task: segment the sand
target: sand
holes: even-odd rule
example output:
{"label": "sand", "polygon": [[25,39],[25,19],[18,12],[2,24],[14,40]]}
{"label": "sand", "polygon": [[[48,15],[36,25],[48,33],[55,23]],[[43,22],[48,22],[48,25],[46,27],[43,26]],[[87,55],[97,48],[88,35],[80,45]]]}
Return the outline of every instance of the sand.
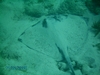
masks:
{"label": "sand", "polygon": [[[67,16],[61,15],[43,16],[39,18],[31,18],[28,16],[24,14],[20,11],[23,7],[20,3],[21,8],[14,6],[16,7],[11,7],[9,3],[7,4],[9,5],[5,5],[6,3],[5,4],[1,4],[1,6],[5,9],[0,9],[3,11],[1,12],[0,13],[0,56],[0,61],[2,61],[0,65],[1,67],[0,69],[3,69],[3,72],[7,75],[15,75],[13,74],[20,75],[26,74],[31,75],[69,75],[72,73],[71,72],[66,63],[63,59],[62,55],[55,44],[57,44],[61,49],[61,50],[66,51],[66,50],[62,50],[65,48],[69,49],[67,51],[67,54],[63,54],[70,57],[72,66],[73,66],[74,70],[76,75],[99,75],[100,73],[100,50],[98,50],[95,46],[95,44],[100,43],[100,37],[99,35],[95,37],[91,27],[94,21],[96,21],[100,19],[100,15],[94,15],[87,11],[83,16],[80,16],[68,14]],[[11,68],[11,66],[16,67],[20,66],[21,67],[25,66],[27,67],[25,70],[21,69],[22,70],[18,69]],[[42,23],[45,18],[47,23],[47,28],[43,27]],[[55,19],[54,17],[56,16],[57,18]],[[18,15],[19,13],[20,15],[20,16]],[[9,68],[6,67],[8,66]],[[15,11],[16,9],[16,13]]]}

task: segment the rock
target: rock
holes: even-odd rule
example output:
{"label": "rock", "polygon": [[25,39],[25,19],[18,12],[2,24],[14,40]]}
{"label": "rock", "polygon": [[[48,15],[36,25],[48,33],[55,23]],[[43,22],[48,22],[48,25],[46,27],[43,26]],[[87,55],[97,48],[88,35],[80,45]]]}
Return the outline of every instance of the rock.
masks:
{"label": "rock", "polygon": [[76,70],[75,73],[75,75],[83,75],[81,71],[80,70]]}
{"label": "rock", "polygon": [[67,63],[62,62],[58,62],[57,67],[58,65],[58,69],[63,71],[65,72],[70,68],[65,64]]}
{"label": "rock", "polygon": [[86,64],[84,64],[82,68],[82,72],[84,75],[88,75],[90,72],[91,68]]}

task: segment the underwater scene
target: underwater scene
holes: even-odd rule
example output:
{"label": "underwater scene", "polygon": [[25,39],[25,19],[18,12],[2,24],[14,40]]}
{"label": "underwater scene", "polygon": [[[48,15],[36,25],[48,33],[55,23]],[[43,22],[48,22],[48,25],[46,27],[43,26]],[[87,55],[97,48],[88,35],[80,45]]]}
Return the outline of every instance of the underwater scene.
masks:
{"label": "underwater scene", "polygon": [[100,0],[0,0],[0,75],[100,75]]}

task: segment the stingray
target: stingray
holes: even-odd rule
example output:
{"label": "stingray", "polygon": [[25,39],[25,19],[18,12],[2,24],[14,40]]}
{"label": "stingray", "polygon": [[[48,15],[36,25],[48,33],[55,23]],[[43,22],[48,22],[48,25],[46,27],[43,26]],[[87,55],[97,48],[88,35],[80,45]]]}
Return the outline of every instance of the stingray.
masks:
{"label": "stingray", "polygon": [[[37,43],[37,42],[41,43],[40,42],[44,43],[42,41],[47,39],[48,36],[47,33],[55,40],[56,47],[57,47],[59,51],[62,55],[63,59],[67,62],[65,63],[68,64],[69,68],[72,72],[72,75],[75,75],[75,73],[72,65],[71,62],[68,51],[70,38],[68,41],[66,38],[63,32],[63,31],[60,30],[59,27],[57,29],[57,24],[56,26],[54,22],[58,22],[58,24],[62,22],[64,22],[63,19],[65,19],[66,18],[61,18],[62,20],[59,20],[61,21],[55,19],[55,18],[52,17],[52,18],[47,17],[45,18],[40,21],[39,21],[35,24],[28,28],[23,32],[21,34],[18,39],[18,41],[22,43],[28,47],[29,49],[34,50],[45,55],[51,56],[50,55],[52,54],[47,54],[51,52],[48,50],[50,49],[45,50],[48,51],[50,52],[44,53],[46,52],[44,51],[45,52],[38,50],[38,48],[33,45],[37,45],[35,44],[40,45],[38,44]],[[44,35],[46,36],[45,39],[43,39],[39,41],[37,39],[42,39],[39,37],[43,37]],[[79,37],[80,38],[75,38],[75,40],[83,39]],[[34,33],[35,31],[35,33],[37,32],[36,36]],[[43,47],[47,48],[45,46],[47,45],[43,45],[44,46]],[[38,37],[37,38],[36,40],[34,37]],[[38,36],[38,31],[40,32]],[[39,47],[40,49],[42,46]],[[83,43],[82,41],[81,45]],[[46,34],[41,34],[44,33]],[[64,21],[66,22],[66,20]],[[82,35],[84,35],[83,33]],[[68,35],[67,36],[68,38]],[[84,37],[83,38],[84,40]]]}
{"label": "stingray", "polygon": [[[65,44],[63,42],[66,42],[61,39],[64,39],[62,37],[60,37],[61,36],[61,34],[59,35],[55,28],[52,27],[53,28],[53,32],[52,29],[51,30],[49,30],[50,29],[50,25],[48,29],[48,25],[47,25],[47,22],[45,18],[42,22],[39,21],[39,22],[36,23],[37,23],[31,26],[32,26],[27,28],[24,32],[21,33],[21,35],[19,36],[18,41],[24,44],[25,46],[28,47],[29,49],[37,51],[38,52],[43,54],[46,54],[36,49],[36,48],[33,47],[28,42],[27,43],[25,42],[25,38],[29,36],[25,34],[29,34],[27,32],[35,28],[33,28],[37,26],[38,27],[39,25],[41,25],[40,28],[42,28],[43,27],[44,29],[47,28],[48,32],[50,32],[52,35],[51,36],[53,36],[54,39],[56,39],[55,43],[56,42],[56,45],[58,49],[62,56],[63,56],[63,58],[69,66],[69,67],[71,69],[73,75],[75,75],[74,70],[71,63],[71,60],[70,59],[67,51],[67,46],[65,46]],[[28,39],[28,40],[31,40],[31,39]],[[31,41],[31,42],[33,42]],[[42,24],[42,25],[41,24]],[[30,33],[31,34],[31,33]],[[59,47],[59,48],[58,47]],[[60,49],[59,49],[60,48]]]}
{"label": "stingray", "polygon": [[49,31],[52,33],[50,34],[53,38],[54,37],[56,44],[57,48],[58,48],[60,53],[62,54],[63,58],[68,65],[72,72],[72,75],[76,75],[75,74],[73,67],[71,63],[70,57],[69,57],[68,53],[67,49],[68,51],[68,46],[64,43],[66,42],[67,44],[67,40],[66,40],[64,35],[62,34],[64,33],[59,32],[55,27],[55,25],[50,25],[48,24]]}

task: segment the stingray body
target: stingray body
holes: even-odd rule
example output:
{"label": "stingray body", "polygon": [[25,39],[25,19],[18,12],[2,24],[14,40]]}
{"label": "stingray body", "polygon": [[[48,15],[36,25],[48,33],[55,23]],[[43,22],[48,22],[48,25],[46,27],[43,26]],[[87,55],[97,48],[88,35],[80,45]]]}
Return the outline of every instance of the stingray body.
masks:
{"label": "stingray body", "polygon": [[71,61],[68,54],[67,49],[68,49],[67,45],[67,41],[65,37],[61,31],[60,33],[60,30],[56,28],[57,27],[53,24],[49,24],[49,20],[47,20],[49,30],[49,34],[53,37],[57,46],[62,50],[61,53],[64,57],[66,62],[67,62],[68,65],[72,72],[72,75],[76,75],[75,74],[73,67],[71,63]]}

